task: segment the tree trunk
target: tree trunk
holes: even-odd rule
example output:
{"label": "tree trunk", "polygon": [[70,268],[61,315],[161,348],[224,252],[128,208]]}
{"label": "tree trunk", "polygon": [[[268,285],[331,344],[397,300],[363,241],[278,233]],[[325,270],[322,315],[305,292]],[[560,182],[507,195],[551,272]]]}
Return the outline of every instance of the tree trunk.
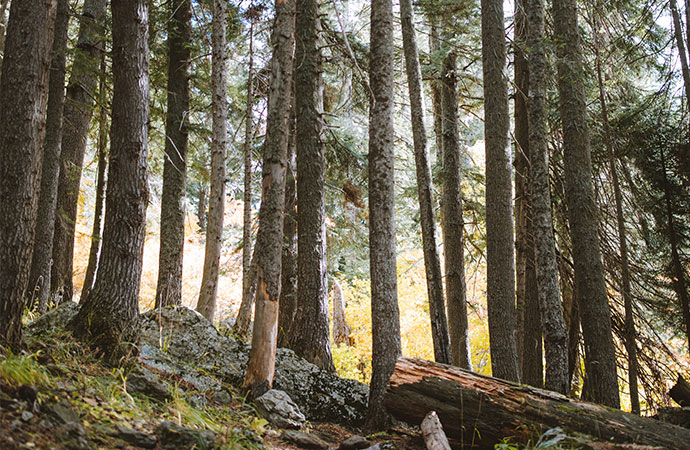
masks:
{"label": "tree trunk", "polygon": [[503,4],[502,0],[481,0],[482,54],[484,81],[486,178],[486,231],[487,253],[487,302],[492,372],[496,377],[515,381],[519,380],[516,339],[515,294],[515,279],[511,160],[508,142],[509,121],[507,84],[504,72],[506,61]]}
{"label": "tree trunk", "polygon": [[618,409],[620,403],[617,379],[615,353],[598,231],[597,211],[592,182],[591,153],[583,79],[584,68],[579,30],[577,23],[577,9],[575,0],[558,0],[553,3],[553,13],[558,65],[558,86],[563,136],[566,195],[573,248],[573,257],[575,268],[575,284],[578,297],[585,348],[585,369],[593,400]]}
{"label": "tree trunk", "polygon": [[198,220],[199,228],[202,233],[206,231],[206,225],[207,219],[206,215],[207,203],[207,197],[208,193],[205,182],[201,181],[199,188],[199,195],[197,209],[197,216]]}
{"label": "tree trunk", "polygon": [[352,329],[347,322],[345,310],[345,302],[342,288],[339,281],[335,277],[332,281],[333,287],[333,340],[336,345],[343,344],[350,346],[354,346],[354,339],[351,337]]}
{"label": "tree trunk", "polygon": [[397,363],[386,394],[386,407],[399,419],[411,423],[419,423],[430,410],[436,411],[447,435],[475,448],[492,448],[506,437],[515,443],[526,443],[529,439],[533,443],[540,434],[551,428],[560,427],[570,433],[575,432],[592,436],[602,442],[646,445],[658,448],[690,449],[690,430],[673,425],[585,402],[574,400],[553,392],[516,384],[453,367],[416,359],[400,358]]}
{"label": "tree trunk", "polygon": [[543,387],[544,377],[543,373],[542,330],[537,293],[534,253],[534,238],[532,230],[532,212],[530,196],[530,158],[528,112],[527,107],[529,88],[529,70],[526,56],[528,35],[527,31],[526,0],[519,0],[515,6],[515,32],[516,44],[514,52],[514,74],[516,89],[514,102],[515,116],[515,148],[514,163],[515,169],[516,265],[516,293],[517,339],[521,379],[523,383],[538,387]]}
{"label": "tree trunk", "polygon": [[432,411],[425,416],[420,426],[425,443],[428,450],[451,450],[451,448],[440,421],[435,411]]}
{"label": "tree trunk", "polygon": [[429,43],[430,50],[432,54],[432,63],[435,62],[438,70],[438,76],[430,82],[433,111],[436,154],[437,163],[442,163],[443,159],[443,118],[442,101],[443,79],[440,54],[441,49],[438,20],[436,16],[432,14],[428,14],[429,24],[430,28]]}
{"label": "tree trunk", "polygon": [[104,27],[106,0],[85,0],[80,20],[79,34],[74,54],[70,78],[67,89],[63,115],[62,146],[62,161],[59,174],[53,249],[53,263],[51,279],[51,293],[58,296],[55,300],[71,301],[73,294],[73,261],[75,229],[79,191],[84,156],[98,81],[98,69],[103,49]]}
{"label": "tree trunk", "polygon": [[242,292],[245,293],[248,289],[249,275],[252,256],[252,215],[251,211],[252,199],[252,158],[253,136],[254,71],[254,65],[253,61],[254,53],[253,45],[254,39],[254,16],[250,17],[249,42],[249,54],[247,90],[247,101],[245,123],[244,164],[243,220],[243,237],[242,260]]}
{"label": "tree trunk", "polygon": [[28,287],[32,290],[29,308],[36,308],[43,313],[47,308],[50,291],[51,262],[54,228],[54,222],[61,149],[62,117],[65,93],[66,49],[69,14],[69,5],[67,0],[58,0],[55,21],[54,39],[52,45],[52,56],[49,79],[48,92],[47,114],[40,189],[34,246]]}
{"label": "tree trunk", "polygon": [[368,173],[369,181],[369,235],[372,323],[372,375],[365,428],[369,430],[388,428],[390,417],[383,406],[383,398],[388,380],[393,371],[396,359],[401,355],[399,312],[397,295],[396,242],[394,215],[394,136],[393,113],[394,104],[393,83],[393,17],[391,0],[373,0],[371,4],[370,59],[369,75],[372,94],[370,99]]}
{"label": "tree trunk", "polygon": [[218,283],[225,200],[226,164],[226,150],[228,142],[227,129],[227,113],[226,50],[226,30],[227,2],[220,0],[214,0],[213,7],[213,27],[212,86],[213,97],[212,102],[213,126],[213,133],[211,155],[211,183],[205,252],[204,267],[199,297],[196,310],[211,322],[214,318],[216,306],[216,296]]}
{"label": "tree trunk", "polygon": [[191,23],[190,0],[174,0],[170,2],[171,14],[168,24],[168,72],[165,155],[161,204],[159,268],[155,299],[156,307],[182,304],[182,276],[185,229],[185,209],[186,161],[188,145],[187,117],[189,113],[189,75]]}
{"label": "tree trunk", "polygon": [[682,407],[690,407],[690,384],[680,375],[678,375],[678,379],[676,383],[669,391],[669,396],[677,403]]}
{"label": "tree trunk", "polygon": [[82,308],[69,325],[78,338],[96,347],[110,364],[119,364],[135,353],[139,330],[139,316],[138,301],[141,276],[148,196],[147,179],[147,153],[149,106],[148,12],[146,0],[133,0],[128,2],[112,1],[113,45],[113,92],[110,158],[101,262],[93,289],[81,302]]}
{"label": "tree trunk", "polygon": [[2,68],[2,63],[4,59],[5,47],[6,38],[7,18],[7,9],[9,5],[10,1],[8,0],[2,0],[0,3],[0,73]]}
{"label": "tree trunk", "polygon": [[532,228],[534,235],[536,276],[540,312],[544,335],[544,344],[546,356],[546,388],[564,394],[569,392],[567,332],[563,316],[558,273],[558,267],[553,229],[549,173],[549,161],[546,96],[547,84],[547,72],[545,48],[545,9],[543,0],[528,0],[529,58],[530,81],[529,102],[531,177]]}
{"label": "tree trunk", "polygon": [[631,289],[631,283],[627,244],[627,235],[623,210],[623,199],[616,167],[616,160],[608,115],[608,110],[605,97],[600,54],[601,47],[598,20],[598,9],[595,13],[595,57],[601,114],[604,130],[604,135],[608,156],[608,165],[614,192],[621,264],[621,287],[624,304],[625,324],[624,332],[628,363],[628,381],[630,393],[631,409],[633,413],[640,414],[640,407],[637,376],[638,372],[638,367],[633,299]]}
{"label": "tree trunk", "polygon": [[443,182],[442,203],[441,202],[446,284],[446,294],[451,354],[454,365],[471,370],[472,366],[469,342],[469,332],[466,301],[466,288],[464,264],[464,223],[462,205],[460,152],[455,68],[456,64],[456,54],[450,51],[444,58],[442,69],[442,90],[441,94],[442,114]]}
{"label": "tree trunk", "polygon": [[283,232],[283,246],[281,260],[281,293],[279,303],[278,336],[278,347],[291,348],[296,341],[295,333],[299,331],[295,325],[295,318],[298,310],[297,277],[297,262],[297,197],[295,177],[295,116],[294,79],[293,81],[293,95],[289,121],[290,130],[287,157],[286,187]]}
{"label": "tree trunk", "polygon": [[8,27],[3,71],[0,83],[0,175],[0,345],[8,348],[17,353],[22,344],[21,324],[29,278],[35,232],[38,192],[41,179],[42,147],[45,134],[50,57],[56,14],[56,0],[42,2],[20,1],[12,2]]}
{"label": "tree trunk", "polygon": [[254,304],[254,298],[256,291],[256,276],[257,272],[256,261],[256,250],[255,248],[249,268],[248,281],[243,294],[242,301],[238,312],[233,330],[235,334],[242,337],[246,337],[248,333],[251,320],[252,308]]}
{"label": "tree trunk", "polygon": [[424,124],[424,109],[419,58],[413,21],[412,0],[401,0],[400,9],[408,88],[411,107],[412,125],[415,155],[415,163],[423,247],[430,316],[435,360],[442,363],[451,363],[450,345],[443,293],[441,265],[436,242],[436,230],[431,182],[431,172],[428,159],[426,134]]}
{"label": "tree trunk", "polygon": [[106,69],[105,57],[103,56],[101,62],[101,72],[99,92],[99,110],[100,114],[99,121],[99,131],[97,144],[98,152],[98,167],[94,219],[91,236],[91,244],[85,278],[80,297],[86,298],[93,286],[98,266],[102,242],[102,227],[106,189],[107,149],[108,129],[106,105],[105,79]]}
{"label": "tree trunk", "polygon": [[325,163],[324,148],[321,138],[323,123],[322,113],[323,107],[321,73],[321,53],[319,44],[318,13],[318,0],[297,0],[295,59],[296,126],[297,194],[298,275],[297,308],[293,348],[298,355],[326,370],[334,370],[329,339],[328,300],[326,256],[325,202]]}
{"label": "tree trunk", "polygon": [[678,247],[676,226],[674,222],[674,211],[673,202],[670,191],[665,157],[663,149],[661,149],[661,155],[662,172],[664,191],[664,201],[666,209],[668,238],[670,246],[672,261],[672,269],[673,287],[676,293],[681,311],[685,328],[686,338],[690,347],[690,301],[688,294],[684,268],[680,258],[680,253]]}
{"label": "tree trunk", "polygon": [[690,70],[688,60],[688,55],[683,37],[681,21],[676,0],[670,0],[669,4],[671,9],[674,32],[674,35],[678,49],[681,64],[681,68],[685,93],[686,97],[686,102],[690,102]]}
{"label": "tree trunk", "polygon": [[269,99],[263,161],[262,202],[259,213],[259,228],[255,250],[257,279],[256,284],[255,316],[250,355],[243,386],[250,392],[250,397],[255,398],[271,388],[274,374],[281,281],[281,262],[288,140],[289,136],[289,114],[291,98],[295,20],[295,0],[275,0],[276,15],[272,37],[273,57],[270,64],[270,74]]}

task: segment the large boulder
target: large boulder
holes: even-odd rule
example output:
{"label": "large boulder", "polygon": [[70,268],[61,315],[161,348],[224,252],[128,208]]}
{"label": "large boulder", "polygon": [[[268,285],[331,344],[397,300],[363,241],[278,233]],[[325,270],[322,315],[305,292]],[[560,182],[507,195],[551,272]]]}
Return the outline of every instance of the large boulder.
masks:
{"label": "large boulder", "polygon": [[[200,391],[216,391],[221,389],[221,382],[241,386],[248,361],[249,346],[219,333],[209,321],[196,312],[185,307],[177,306],[150,311],[142,316],[139,362],[164,372],[177,374]],[[274,387],[286,392],[309,420],[353,424],[361,424],[364,418],[368,394],[368,387],[356,381],[341,379],[334,373],[322,370],[298,356],[290,349],[277,349]]]}
{"label": "large boulder", "polygon": [[29,324],[25,328],[25,333],[28,335],[38,336],[54,332],[66,328],[67,324],[75,317],[79,310],[79,304],[69,301],[63,303],[56,308],[45,313]]}

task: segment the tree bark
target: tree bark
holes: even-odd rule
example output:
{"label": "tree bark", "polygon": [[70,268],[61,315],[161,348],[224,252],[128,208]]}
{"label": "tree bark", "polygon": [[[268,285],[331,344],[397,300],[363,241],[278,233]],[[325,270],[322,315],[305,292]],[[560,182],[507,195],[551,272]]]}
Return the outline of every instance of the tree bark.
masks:
{"label": "tree bark", "polygon": [[102,227],[106,189],[107,152],[108,126],[107,120],[105,83],[106,65],[105,58],[102,56],[101,65],[101,72],[99,92],[99,131],[97,143],[98,153],[98,160],[96,193],[94,219],[91,236],[91,244],[85,278],[80,297],[86,298],[93,286],[99,261],[102,242]]}
{"label": "tree bark", "polygon": [[658,448],[690,449],[690,430],[655,420],[585,402],[570,399],[560,394],[481,375],[457,368],[415,359],[400,358],[397,363],[386,394],[386,406],[396,418],[411,423],[419,423],[429,410],[436,411],[447,435],[475,448],[492,448],[506,437],[516,443],[534,442],[541,433],[555,427],[561,427],[568,432],[576,432],[592,436],[602,442],[654,446]]}
{"label": "tree bark", "polygon": [[466,301],[466,288],[464,264],[464,223],[462,207],[461,172],[455,66],[456,68],[456,54],[450,51],[444,58],[442,69],[442,80],[441,103],[442,107],[443,195],[441,204],[446,284],[446,295],[451,354],[454,365],[472,370],[472,366],[469,342],[469,331]]}
{"label": "tree bark", "polygon": [[119,365],[135,353],[139,330],[139,314],[138,301],[141,276],[148,196],[147,179],[147,154],[149,106],[148,12],[146,0],[112,1],[113,45],[113,88],[111,141],[105,221],[101,262],[93,289],[82,301],[81,309],[69,325],[75,335],[96,348],[110,364]]}
{"label": "tree bark", "polygon": [[396,242],[394,215],[394,136],[393,113],[394,104],[393,81],[393,17],[391,0],[373,0],[371,4],[370,59],[369,75],[372,94],[370,98],[368,174],[369,180],[369,234],[372,328],[372,375],[365,428],[370,430],[387,428],[390,423],[390,417],[383,406],[383,398],[388,380],[393,371],[396,359],[401,355],[399,312],[397,295]]}
{"label": "tree bark", "polygon": [[611,328],[611,322],[598,232],[597,211],[592,182],[591,153],[583,78],[585,73],[582,56],[581,39],[577,22],[577,6],[575,0],[555,0],[553,4],[554,27],[558,66],[558,86],[563,137],[566,195],[572,241],[576,291],[579,299],[579,305],[585,348],[585,369],[593,401],[617,408],[620,406],[617,379],[615,353]]}
{"label": "tree bark", "polygon": [[197,209],[197,215],[199,228],[202,233],[206,231],[206,220],[207,198],[208,192],[204,181],[202,181],[199,186],[199,193]]}
{"label": "tree bark", "polygon": [[213,23],[212,86],[213,96],[212,100],[213,132],[211,155],[211,183],[205,252],[204,267],[199,297],[196,310],[212,323],[215,313],[221,249],[225,201],[226,165],[226,151],[228,143],[227,128],[227,112],[226,51],[226,30],[227,2],[220,0],[214,0],[213,7]]}
{"label": "tree bark", "polygon": [[440,53],[441,48],[440,41],[438,20],[436,16],[432,14],[428,14],[429,25],[430,29],[429,42],[432,63],[436,63],[438,71],[438,76],[430,82],[433,112],[436,155],[437,162],[442,164],[443,158],[443,124],[442,93],[443,87],[442,60]]}
{"label": "tree bark", "polygon": [[63,114],[62,147],[62,159],[59,175],[53,248],[53,263],[51,279],[51,293],[56,296],[57,302],[71,300],[73,295],[73,261],[75,229],[79,191],[84,156],[98,82],[97,74],[103,48],[106,0],[85,0],[80,20],[79,34],[74,54],[70,78],[67,88]]}
{"label": "tree bark", "polygon": [[243,203],[243,237],[242,260],[242,282],[243,302],[248,289],[249,275],[252,256],[252,215],[251,211],[252,199],[252,158],[253,136],[253,115],[254,93],[254,16],[250,16],[249,42],[249,59],[248,66],[247,99],[245,123],[244,162],[244,180]]}
{"label": "tree bark", "polygon": [[158,277],[155,297],[156,307],[182,304],[182,277],[185,230],[185,201],[188,141],[187,120],[189,112],[189,77],[191,22],[190,0],[173,0],[170,4],[170,18],[168,22],[168,71],[165,151],[162,195],[161,202],[159,266]]}
{"label": "tree bark", "polygon": [[333,287],[333,340],[336,345],[343,344],[350,346],[354,346],[354,339],[351,337],[352,329],[347,322],[345,310],[345,302],[342,288],[339,281],[335,277],[332,281]]}
{"label": "tree bark", "polygon": [[527,108],[529,89],[529,70],[526,52],[528,48],[527,0],[518,0],[515,5],[515,27],[514,74],[516,89],[514,101],[515,119],[515,153],[514,157],[515,175],[515,199],[516,237],[515,241],[516,263],[516,295],[517,339],[521,381],[535,387],[543,387],[544,379],[543,369],[542,330],[536,282],[536,271],[534,257],[534,237],[532,229],[532,209],[530,195],[530,157],[528,112]]}
{"label": "tree bark", "polygon": [[34,242],[38,192],[41,178],[42,146],[45,134],[50,56],[55,22],[56,0],[42,2],[20,1],[12,2],[8,27],[3,71],[0,83],[0,175],[0,345],[9,348],[17,353],[22,345],[21,320],[24,309]]}
{"label": "tree bark", "polygon": [[451,353],[443,293],[441,265],[436,242],[436,230],[431,182],[431,172],[428,158],[426,134],[424,124],[424,109],[419,58],[413,21],[412,0],[401,0],[400,9],[409,98],[410,98],[417,184],[425,270],[435,361],[443,363],[451,363]]}
{"label": "tree bark", "polygon": [[272,37],[273,56],[270,67],[269,99],[263,162],[262,187],[262,202],[259,213],[259,228],[255,250],[257,279],[256,283],[255,316],[250,355],[243,386],[250,392],[250,397],[255,398],[271,388],[274,374],[281,281],[281,262],[287,157],[289,134],[289,114],[291,99],[295,21],[295,0],[276,0],[276,14]]}
{"label": "tree bark", "polygon": [[631,289],[631,283],[627,243],[627,234],[623,210],[623,199],[616,166],[616,160],[608,115],[608,110],[605,96],[600,53],[601,46],[599,30],[599,9],[595,13],[595,62],[596,66],[601,116],[604,128],[604,137],[607,150],[609,170],[614,192],[621,264],[621,287],[624,304],[624,332],[628,363],[628,381],[630,393],[631,409],[633,413],[640,414],[640,409],[638,382],[638,367],[633,299]]}
{"label": "tree bark", "polygon": [[507,83],[504,74],[506,62],[503,4],[502,0],[481,0],[482,54],[484,80],[486,179],[486,231],[487,253],[487,302],[492,372],[497,377],[515,381],[519,379],[516,339],[515,294],[515,274],[513,224],[511,159],[508,143],[509,120]]}
{"label": "tree bark", "polygon": [[432,411],[425,416],[420,426],[427,450],[451,450],[451,448],[440,421],[435,411]]}
{"label": "tree bark", "polygon": [[2,63],[4,59],[6,36],[7,26],[7,22],[8,18],[7,15],[7,11],[10,1],[8,0],[2,0],[0,3],[0,73],[2,68]]}
{"label": "tree bark", "polygon": [[252,308],[254,304],[254,298],[256,291],[256,276],[257,272],[256,261],[256,250],[255,248],[249,268],[248,279],[246,290],[243,290],[243,296],[233,329],[233,332],[239,336],[246,337],[248,333],[251,320]]}
{"label": "tree bark", "polygon": [[329,337],[325,212],[325,165],[324,146],[321,138],[323,125],[322,66],[319,38],[319,9],[317,0],[296,0],[295,93],[297,184],[298,287],[297,296],[298,309],[296,317],[293,349],[299,355],[323,369],[335,370],[332,359]]}
{"label": "tree bark", "polygon": [[546,356],[546,371],[545,388],[564,394],[569,392],[567,332],[563,316],[559,282],[555,240],[554,236],[549,175],[549,161],[546,94],[547,86],[547,72],[545,46],[545,9],[543,0],[528,0],[529,58],[530,81],[529,98],[529,134],[531,165],[532,228],[534,235],[536,278],[537,283],[539,307],[544,334],[544,344]]}
{"label": "tree bark", "polygon": [[49,299],[55,212],[61,151],[62,117],[65,94],[66,50],[69,15],[69,5],[67,0],[58,0],[55,19],[55,26],[48,88],[47,113],[40,188],[34,245],[29,282],[29,287],[32,291],[29,308],[37,307],[39,312],[45,312]]}
{"label": "tree bark", "polygon": [[688,60],[688,54],[686,50],[685,42],[683,37],[681,21],[676,0],[670,0],[669,4],[671,11],[674,31],[674,35],[678,49],[681,65],[681,69],[683,80],[684,90],[686,97],[686,101],[690,103],[690,70]]}

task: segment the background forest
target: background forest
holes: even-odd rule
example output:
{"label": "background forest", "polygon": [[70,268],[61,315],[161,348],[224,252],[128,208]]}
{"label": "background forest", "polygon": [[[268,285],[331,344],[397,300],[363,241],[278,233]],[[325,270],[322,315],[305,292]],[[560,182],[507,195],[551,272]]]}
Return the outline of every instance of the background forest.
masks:
{"label": "background forest", "polygon": [[[392,82],[396,267],[402,355],[451,363],[487,374],[549,388],[615,406],[616,401],[599,396],[587,376],[586,343],[589,292],[578,292],[575,271],[597,272],[597,257],[577,251],[577,214],[568,198],[571,180],[592,178],[594,203],[581,218],[597,233],[613,339],[612,346],[622,409],[649,415],[668,403],[667,387],[689,367],[690,311],[688,304],[690,273],[690,69],[690,5],[656,0],[582,0],[576,4],[577,27],[542,5],[540,20],[536,0],[506,2],[503,24],[508,63],[493,70],[486,52],[488,31],[482,29],[482,5],[474,0],[414,1],[414,35],[421,72],[422,117],[411,97],[408,47],[403,46],[402,2],[393,6]],[[172,302],[195,308],[215,323],[233,323],[237,334],[247,336],[252,292],[252,249],[258,248],[259,220],[269,124],[276,42],[270,40],[278,25],[274,3],[259,0],[228,2],[225,29],[227,139],[220,154],[214,136],[218,110],[212,60],[217,25],[212,0],[148,0],[148,170],[142,271],[138,299],[141,312]],[[319,1],[315,23],[318,51],[315,124],[324,159],[322,174],[325,250],[313,260],[325,270],[331,328],[330,355],[339,375],[369,384],[372,379],[372,306],[369,228],[372,197],[370,174],[370,98],[375,97],[370,29],[371,2],[356,0]],[[89,111],[65,106],[64,124],[78,124],[86,133],[83,163],[67,153],[66,134],[62,135],[62,172],[71,157],[77,170],[50,184],[45,153],[43,165],[59,212],[43,209],[44,187],[42,183],[32,267],[26,298],[30,318],[65,299],[77,301],[97,291],[99,244],[102,240],[107,166],[113,98],[113,16],[102,0],[71,1],[58,2],[56,42],[63,16],[64,45],[53,44],[53,65],[62,58],[68,101],[91,102]],[[292,318],[298,312],[297,223],[315,223],[295,210],[300,141],[300,117],[288,147],[280,303],[293,304]],[[510,347],[490,330],[489,287],[497,277],[511,286],[514,327],[500,336],[512,336],[517,376],[491,358],[495,350]],[[564,88],[582,86],[591,170],[568,175],[572,127]],[[499,198],[494,181],[497,116],[485,112],[502,98],[491,90],[494,82],[507,84],[509,139],[503,173],[512,186]],[[161,270],[162,243],[170,232],[169,216],[183,214],[184,261],[176,294],[174,262]],[[541,301],[545,285],[553,287],[567,374],[557,390],[552,377],[555,326]],[[188,103],[180,119],[171,118],[172,57],[188,61]],[[468,360],[459,363],[458,312],[451,311],[449,269],[460,263],[458,289],[467,324]],[[582,67],[565,76],[560,63],[568,58],[564,29],[580,36]],[[431,247],[443,263],[445,288],[439,287],[442,322],[429,278]],[[166,217],[169,190],[167,171],[181,173],[181,210]],[[450,164],[457,164],[461,197],[459,215],[451,210]],[[504,268],[487,269],[487,256],[506,243],[512,250]],[[420,117],[426,130],[427,161],[423,162],[412,124]],[[75,217],[59,218],[71,189],[75,203]],[[209,242],[219,242],[215,276],[209,266]],[[0,2],[3,44],[11,1]],[[498,235],[496,213],[508,220],[509,234]],[[422,228],[430,226],[436,243],[424,248]],[[431,172],[428,194],[418,178],[426,165]],[[541,176],[547,197],[536,196],[534,175]],[[184,151],[169,130],[185,130]],[[278,345],[298,345],[285,330]],[[420,202],[429,195],[431,226]],[[542,36],[526,29],[541,20]],[[541,111],[526,105],[538,97],[543,102]],[[180,10],[188,11],[187,28],[181,27]],[[294,69],[297,78],[301,52],[297,46]],[[538,83],[542,90],[533,95],[527,83]],[[61,231],[60,221],[73,224],[73,230]],[[449,232],[459,216],[460,234]],[[54,238],[40,238],[55,225]],[[301,110],[299,94],[291,118]],[[540,141],[532,135],[538,127],[544,133]],[[294,78],[298,93],[306,81]],[[46,136],[50,136],[50,101]],[[446,290],[447,322],[442,290]]]}

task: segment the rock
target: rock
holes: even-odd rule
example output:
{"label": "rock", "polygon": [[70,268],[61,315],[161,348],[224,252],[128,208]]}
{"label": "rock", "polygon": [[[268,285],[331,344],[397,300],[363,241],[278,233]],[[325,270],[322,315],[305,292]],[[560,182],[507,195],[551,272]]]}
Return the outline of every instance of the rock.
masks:
{"label": "rock", "polygon": [[281,434],[281,438],[286,441],[294,444],[304,449],[327,450],[330,448],[329,444],[314,435],[297,431],[287,430]]}
{"label": "rock", "polygon": [[109,432],[110,436],[116,437],[133,446],[150,449],[155,448],[157,441],[156,436],[152,435],[120,425],[118,425],[116,430]]}
{"label": "rock", "polygon": [[259,397],[254,401],[257,411],[267,420],[273,425],[280,428],[300,429],[305,420],[304,415],[300,412],[299,408],[285,392],[280,390],[271,389]]}
{"label": "rock", "polygon": [[78,413],[74,411],[66,400],[63,400],[58,403],[51,403],[47,404],[42,407],[43,412],[47,414],[51,420],[57,424],[77,423],[81,421]]}
{"label": "rock", "polygon": [[227,336],[232,334],[233,328],[235,324],[236,320],[235,316],[231,314],[225,318],[219,323],[218,330],[220,334]]}
{"label": "rock", "polygon": [[355,435],[342,442],[338,448],[338,450],[357,450],[370,448],[372,444],[367,439],[359,435]]}
{"label": "rock", "polygon": [[55,431],[57,437],[65,447],[71,450],[92,450],[96,447],[90,441],[87,433],[81,424],[74,422],[69,422],[58,427]]}
{"label": "rock", "polygon": [[230,403],[231,403],[232,399],[231,395],[225,390],[222,390],[215,392],[212,397],[213,400],[218,403],[222,405],[226,405]]}
{"label": "rock", "polygon": [[130,392],[143,394],[160,401],[164,401],[171,400],[172,396],[168,385],[159,379],[159,377],[149,370],[141,366],[137,366],[128,374],[126,382],[126,389]]}
{"label": "rock", "polygon": [[76,315],[79,309],[79,304],[69,301],[61,304],[56,308],[45,313],[24,328],[25,334],[36,336],[51,333],[61,329],[65,329],[67,325]]}
{"label": "rock", "polygon": [[206,396],[202,395],[196,394],[195,395],[191,395],[189,398],[189,404],[193,407],[199,409],[205,408],[207,404]]}
{"label": "rock", "polygon": [[29,411],[25,410],[26,411],[23,411],[21,415],[21,419],[25,422],[29,422],[34,416],[34,414]]}
{"label": "rock", "polygon": [[[245,343],[236,341],[231,337],[221,335],[211,323],[198,313],[182,306],[173,306],[147,312],[142,316],[139,361],[143,365],[153,368],[165,373],[175,374],[201,392],[220,391],[223,383],[241,387],[248,360],[249,348]],[[355,381],[342,379],[332,372],[322,370],[287,349],[277,349],[274,388],[285,391],[309,420],[327,421],[347,425],[361,425],[365,417],[368,397],[368,387]]]}
{"label": "rock", "polygon": [[156,435],[158,436],[160,445],[165,449],[174,450],[187,450],[196,449],[203,450],[214,449],[216,446],[216,437],[215,433],[209,430],[196,430],[180,426],[168,421],[164,421],[159,424],[156,429]]}

